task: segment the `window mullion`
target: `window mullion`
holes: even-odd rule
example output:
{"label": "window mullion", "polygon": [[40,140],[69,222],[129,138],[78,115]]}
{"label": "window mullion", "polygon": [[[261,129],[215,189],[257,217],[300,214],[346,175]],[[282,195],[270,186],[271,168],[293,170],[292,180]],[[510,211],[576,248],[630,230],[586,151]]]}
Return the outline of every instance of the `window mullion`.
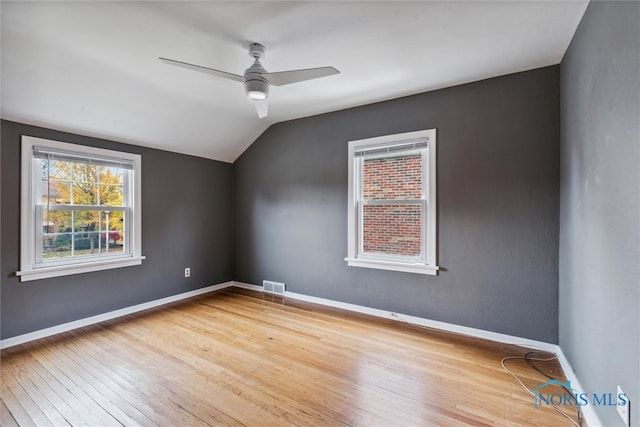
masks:
{"label": "window mullion", "polygon": [[76,236],[75,229],[75,210],[72,210],[71,213],[71,257],[75,256],[74,255],[75,247],[75,234]]}

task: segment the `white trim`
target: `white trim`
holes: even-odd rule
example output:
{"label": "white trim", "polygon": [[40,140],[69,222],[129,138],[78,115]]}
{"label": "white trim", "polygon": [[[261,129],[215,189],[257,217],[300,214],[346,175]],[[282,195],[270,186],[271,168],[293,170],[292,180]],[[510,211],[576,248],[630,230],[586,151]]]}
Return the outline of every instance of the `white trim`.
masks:
{"label": "white trim", "polygon": [[107,268],[111,269],[132,266],[141,264],[146,257],[140,256],[141,257],[118,258],[97,260],[80,264],[71,264],[40,268],[32,270],[21,271],[17,271],[16,275],[20,277],[22,282],[46,278],[70,275],[103,270]]}
{"label": "white trim", "polygon": [[371,259],[367,258],[345,258],[349,266],[356,267],[375,268],[385,270],[406,272],[433,275],[438,275],[439,266],[432,266],[418,263],[414,264]]}
{"label": "white trim", "polygon": [[255,285],[242,282],[234,281],[233,280],[232,285],[232,286],[244,289],[257,291],[259,292],[263,292],[263,287],[259,285]]}
{"label": "white trim", "polygon": [[0,340],[0,349],[4,349],[57,334],[109,320],[163,305],[182,300],[188,298],[234,286],[234,282],[227,282],[202,288],[136,305],[113,311],[70,322],[2,340]]}
{"label": "white trim", "polygon": [[557,345],[540,341],[483,330],[414,316],[377,309],[353,304],[340,302],[286,291],[284,296],[294,299],[369,315],[439,330],[447,332],[480,338],[492,341],[538,349],[555,353],[557,350]]}
{"label": "white trim", "polygon": [[[349,141],[348,146],[348,230],[347,255],[345,259],[350,267],[362,267],[422,274],[437,275],[439,269],[437,265],[437,204],[436,185],[437,173],[436,128],[430,129]],[[421,231],[422,237],[421,263],[415,263],[411,260],[402,260],[394,261],[393,257],[379,261],[362,253],[362,231],[360,214],[361,206],[362,177],[356,172],[362,173],[362,167],[355,164],[361,165],[362,158],[356,156],[356,152],[363,150],[363,147],[380,147],[393,144],[400,145],[413,140],[427,141],[426,149],[423,149],[423,210]]]}
{"label": "white trim", "polygon": [[[575,390],[577,394],[586,393],[585,389],[581,385],[575,372],[560,346],[558,346],[556,354],[558,360],[566,376],[567,380],[571,382],[571,387]],[[582,414],[587,423],[591,427],[596,427],[604,425],[600,419],[593,405],[586,405],[581,407]]]}

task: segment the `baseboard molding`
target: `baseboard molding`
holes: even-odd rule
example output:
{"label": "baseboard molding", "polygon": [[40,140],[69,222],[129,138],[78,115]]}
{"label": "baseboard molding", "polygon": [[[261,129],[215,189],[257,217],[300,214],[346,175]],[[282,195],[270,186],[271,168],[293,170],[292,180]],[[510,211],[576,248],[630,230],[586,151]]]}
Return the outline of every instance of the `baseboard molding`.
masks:
{"label": "baseboard molding", "polygon": [[[568,381],[571,381],[571,387],[575,390],[577,394],[586,393],[586,391],[582,386],[575,373],[575,372],[560,346],[558,346],[558,351],[555,353]],[[596,427],[604,425],[599,418],[595,409],[592,405],[586,405],[581,407],[582,414],[589,427]]]}
{"label": "baseboard molding", "polygon": [[255,285],[242,282],[234,281],[232,283],[234,287],[261,292],[263,291],[263,287],[259,285]]}
{"label": "baseboard molding", "polygon": [[[542,350],[556,355],[567,378],[571,383],[573,388],[579,393],[585,392],[577,378],[574,371],[559,345],[525,338],[468,327],[398,313],[342,302],[286,291],[284,296],[290,298],[321,305],[398,321],[458,334],[479,338],[502,343],[516,345],[533,349]],[[597,427],[603,425],[593,407],[588,405],[581,408],[585,420],[590,427]],[[262,291],[262,286],[234,281],[232,286],[257,291]]]}
{"label": "baseboard molding", "polygon": [[0,341],[0,349],[4,349],[28,342],[98,323],[138,312],[170,303],[226,288],[233,286],[234,282],[229,282],[222,283],[171,296],[136,305],[117,310],[62,324],[29,333],[5,339]]}

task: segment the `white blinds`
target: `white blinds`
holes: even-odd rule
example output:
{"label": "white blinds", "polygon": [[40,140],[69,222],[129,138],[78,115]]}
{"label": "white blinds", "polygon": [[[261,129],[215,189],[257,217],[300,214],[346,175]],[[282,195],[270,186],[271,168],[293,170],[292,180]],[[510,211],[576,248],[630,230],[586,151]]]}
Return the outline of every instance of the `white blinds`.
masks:
{"label": "white blinds", "polygon": [[34,158],[43,159],[47,159],[53,161],[58,161],[82,163],[100,166],[112,167],[130,170],[134,170],[134,162],[131,160],[119,158],[114,158],[77,153],[71,151],[55,150],[43,147],[33,146],[33,154]]}
{"label": "white blinds", "polygon": [[355,157],[363,157],[384,154],[412,150],[416,150],[428,147],[428,138],[418,138],[420,139],[401,141],[394,143],[384,143],[377,145],[369,145],[361,147],[357,147],[354,152]]}

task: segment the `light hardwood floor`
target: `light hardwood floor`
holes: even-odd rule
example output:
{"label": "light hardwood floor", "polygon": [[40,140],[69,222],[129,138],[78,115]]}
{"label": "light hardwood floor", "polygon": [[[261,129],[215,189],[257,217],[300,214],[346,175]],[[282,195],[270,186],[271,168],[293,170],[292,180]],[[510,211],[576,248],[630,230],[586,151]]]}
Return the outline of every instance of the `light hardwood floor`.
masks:
{"label": "light hardwood floor", "polygon": [[[355,314],[250,291],[232,288],[4,350],[1,359],[1,422],[3,426],[122,425],[186,425],[313,426],[325,425],[484,426],[561,426],[573,424],[547,407],[534,408],[533,399],[499,364],[503,357],[527,353],[526,349]],[[531,389],[548,379],[518,360],[507,362]],[[539,366],[552,376],[563,378],[558,362],[538,362]]]}

